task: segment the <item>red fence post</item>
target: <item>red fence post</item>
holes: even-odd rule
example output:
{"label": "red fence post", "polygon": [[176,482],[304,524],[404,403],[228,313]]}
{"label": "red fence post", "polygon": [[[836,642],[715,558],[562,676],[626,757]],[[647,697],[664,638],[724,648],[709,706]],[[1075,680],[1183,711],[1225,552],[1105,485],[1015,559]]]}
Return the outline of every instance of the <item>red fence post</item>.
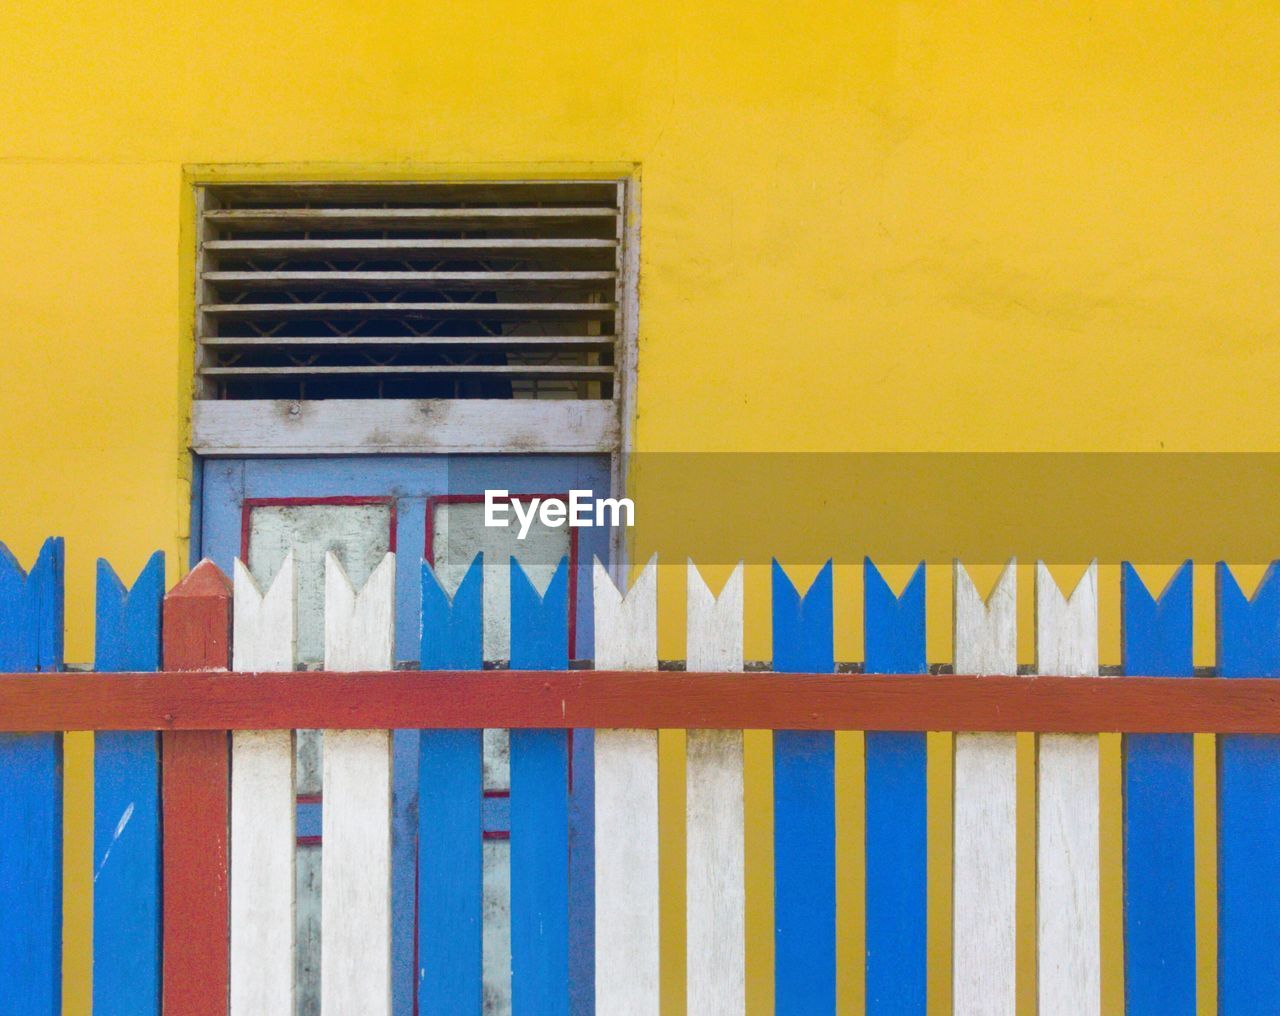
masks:
{"label": "red fence post", "polygon": [[[185,1016],[225,1016],[228,1006],[228,825],[229,783],[228,738],[227,731],[171,731],[162,733],[163,861],[163,1012]],[[229,669],[231,651],[232,583],[211,561],[203,560],[165,598],[163,616],[163,658],[166,671]]]}

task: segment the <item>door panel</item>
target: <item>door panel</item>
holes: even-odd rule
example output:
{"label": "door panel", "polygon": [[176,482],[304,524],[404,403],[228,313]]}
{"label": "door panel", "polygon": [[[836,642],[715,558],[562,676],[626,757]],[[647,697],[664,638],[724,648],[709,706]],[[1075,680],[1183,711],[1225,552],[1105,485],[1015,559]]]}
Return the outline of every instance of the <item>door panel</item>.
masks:
{"label": "door panel", "polygon": [[353,584],[359,588],[394,544],[394,500],[384,499],[333,498],[327,499],[247,499],[242,510],[242,557],[262,590],[268,587],[290,549],[294,555],[298,589],[297,659],[302,663],[319,665],[323,659],[324,556],[331,550],[336,553]]}
{"label": "door panel", "polygon": [[[484,526],[485,503],[470,495],[428,498],[426,555],[446,591],[453,596],[477,554],[483,554],[484,660],[489,663],[510,659],[509,561],[515,557],[540,594],[545,592],[561,560],[567,557],[570,569],[576,568],[577,543],[568,527],[556,529],[534,524],[521,541],[516,527],[497,529]],[[485,823],[483,937],[484,1013],[499,1016],[511,1012],[510,867],[509,828],[504,816]],[[483,784],[486,802],[505,802],[510,789],[509,731],[503,730],[484,731]],[[486,808],[486,815],[501,815],[496,808]]]}
{"label": "door panel", "polygon": [[[355,586],[360,587],[394,544],[395,502],[390,498],[245,498],[241,509],[241,556],[261,590],[269,587],[288,554],[293,553],[297,586],[297,662],[319,667],[324,657],[324,563],[327,552],[334,551]],[[319,817],[322,791],[323,734],[316,730],[298,730],[296,741],[295,781],[299,812],[296,857],[295,902],[296,935],[295,958],[295,997],[298,1016],[320,1016],[321,913],[322,893]]]}
{"label": "door panel", "polygon": [[[571,656],[591,655],[590,565],[595,555],[608,562],[608,530],[541,530],[518,544],[512,530],[485,529],[477,496],[488,488],[527,494],[587,489],[603,497],[610,489],[608,456],[406,456],[217,460],[199,462],[196,551],[229,572],[235,556],[244,556],[259,585],[270,582],[291,544],[299,567],[299,660],[314,664],[323,657],[323,560],[326,549],[335,549],[356,584],[363,581],[386,549],[397,549],[397,660],[418,660],[420,593],[418,561],[432,560],[447,589],[454,589],[476,551],[485,552],[486,660],[504,660],[509,654],[507,561],[513,549],[538,587],[544,587],[561,556],[571,556]],[[394,732],[393,871],[393,1011],[400,1016],[414,1013],[417,774],[418,731]],[[505,731],[486,734],[485,945],[486,1013],[509,1012],[509,884],[506,800]],[[593,790],[590,731],[576,731],[573,738],[574,775],[570,803],[571,987],[574,1013],[593,1012]],[[315,977],[310,968],[317,960],[304,944],[318,935],[319,852],[318,831],[318,742],[305,736],[299,739],[308,756],[299,760],[299,987]]]}
{"label": "door panel", "polygon": [[[425,555],[425,511],[427,498],[463,494],[481,494],[487,489],[506,489],[514,493],[540,493],[587,488],[603,496],[609,489],[609,458],[605,456],[531,455],[421,456],[387,456],[307,458],[214,459],[201,462],[199,533],[193,533],[193,554],[211,559],[228,574],[241,547],[242,507],[245,498],[390,497],[396,504],[395,544],[401,556],[397,573],[397,658],[404,662],[418,659],[420,592],[416,562]],[[609,561],[609,537],[605,529],[578,529],[579,546],[575,604],[575,638],[570,655],[589,656],[592,644],[590,567],[593,556]]]}
{"label": "door panel", "polygon": [[515,556],[539,593],[544,592],[561,560],[568,557],[571,569],[577,566],[577,548],[572,529],[532,525],[524,540],[518,539],[518,527],[489,528],[484,525],[485,505],[478,500],[448,496],[430,499],[428,503],[428,543],[426,554],[447,592],[454,594],[477,553],[483,553],[484,578],[483,601],[484,623],[484,659],[488,662],[504,661],[510,658],[509,559]]}

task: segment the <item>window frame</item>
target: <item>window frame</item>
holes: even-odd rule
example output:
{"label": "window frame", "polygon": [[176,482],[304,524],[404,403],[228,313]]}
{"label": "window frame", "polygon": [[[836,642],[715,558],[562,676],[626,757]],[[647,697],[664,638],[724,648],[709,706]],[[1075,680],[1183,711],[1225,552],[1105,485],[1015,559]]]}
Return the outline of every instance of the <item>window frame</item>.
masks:
{"label": "window frame", "polygon": [[[553,182],[615,182],[621,189],[620,279],[614,390],[612,399],[568,400],[502,399],[209,399],[196,397],[203,350],[196,338],[200,307],[206,302],[199,262],[200,227],[209,187],[221,184],[345,182],[301,177],[291,181],[204,173],[191,174],[194,295],[190,341],[194,349],[188,381],[191,394],[189,450],[200,456],[283,455],[527,453],[610,454],[620,459],[629,447],[634,416],[638,323],[638,176],[634,173],[565,173]],[[360,174],[360,183],[410,183],[396,174],[383,177]],[[520,178],[477,175],[464,178],[476,183]],[[616,470],[621,477],[626,466],[619,462]],[[526,182],[552,182],[543,176]],[[465,179],[458,174],[449,174],[450,181]]]}

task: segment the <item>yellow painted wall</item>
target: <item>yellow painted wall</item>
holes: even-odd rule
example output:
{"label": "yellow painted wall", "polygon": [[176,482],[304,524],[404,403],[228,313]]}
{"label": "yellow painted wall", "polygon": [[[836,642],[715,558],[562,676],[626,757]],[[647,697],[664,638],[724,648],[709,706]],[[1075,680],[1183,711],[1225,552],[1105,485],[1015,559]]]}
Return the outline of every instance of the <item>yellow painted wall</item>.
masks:
{"label": "yellow painted wall", "polygon": [[[190,263],[186,166],[228,163],[251,175],[532,175],[634,164],[642,181],[640,450],[1274,450],[1279,359],[1273,302],[1280,276],[1280,10],[1261,3],[928,2],[740,4],[594,1],[358,4],[328,0],[223,3],[12,0],[0,44],[0,537],[27,562],[46,533],[68,537],[68,658],[91,657],[91,568],[98,553],[130,572],[160,545],[175,576],[188,526],[183,442],[190,332],[182,272]],[[84,1013],[88,991],[88,743],[68,737],[66,1011]],[[752,1011],[769,1010],[767,741],[752,742],[752,916]],[[841,871],[842,999],[857,1000],[857,850]],[[667,879],[680,885],[679,737],[666,737]],[[837,572],[838,657],[856,658],[857,569]],[[678,897],[670,893],[664,919],[669,1011],[681,1011]],[[947,660],[945,567],[931,571],[931,658]],[[1104,663],[1117,661],[1115,569],[1104,575]],[[1208,573],[1199,577],[1198,662],[1209,652]],[[934,892],[933,950],[945,955],[946,897]],[[681,622],[669,608],[663,617],[663,654],[679,653]],[[857,844],[858,802],[841,800],[842,836]],[[764,633],[763,576],[749,587],[754,630]],[[841,775],[857,778],[857,738],[842,739]],[[932,1006],[946,1006],[946,970],[933,973]],[[1114,1005],[1121,969],[1111,948],[1106,989]],[[934,787],[946,788],[945,750],[935,743]],[[1117,891],[1109,884],[1107,928],[1115,945]],[[935,856],[944,856],[945,814],[935,816]],[[1105,825],[1114,877],[1115,821]]]}

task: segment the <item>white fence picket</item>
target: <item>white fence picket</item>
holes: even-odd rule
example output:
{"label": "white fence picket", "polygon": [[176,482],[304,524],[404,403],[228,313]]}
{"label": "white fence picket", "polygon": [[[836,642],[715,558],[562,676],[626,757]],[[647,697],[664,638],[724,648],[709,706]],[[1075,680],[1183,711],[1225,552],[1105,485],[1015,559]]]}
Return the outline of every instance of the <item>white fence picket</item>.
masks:
{"label": "white fence picket", "polygon": [[[230,826],[230,1006],[231,1016],[252,1016],[267,1012],[292,1013],[294,1006],[294,889],[295,825],[293,732],[285,730],[253,731],[232,731]],[[238,558],[234,563],[233,669],[240,671],[292,671],[295,667],[297,635],[297,585],[293,553],[287,555],[269,589],[262,594],[246,566]]]}
{"label": "white fence picket", "polygon": [[[322,836],[321,1008],[324,1016],[390,1016],[390,958],[391,744],[389,731],[329,730],[324,732]],[[389,552],[357,593],[337,557],[330,551],[325,559],[325,669],[334,671],[391,670],[394,662],[395,554]]]}
{"label": "white fence picket", "polygon": [[[1090,1016],[1101,1011],[1099,809],[1099,740],[1096,734],[1045,734],[1039,738],[1037,832],[1038,991],[1040,1016]],[[1068,676],[1097,676],[1098,670],[1097,597],[1097,561],[1091,563],[1070,597],[1064,597],[1043,562],[1036,563],[1036,614],[1037,668],[1040,673]]]}
{"label": "white fence picket", "polygon": [[[694,730],[687,732],[687,1011],[712,1016],[742,1016],[745,1010],[745,927],[743,738],[740,730]],[[687,668],[692,671],[741,671],[743,666],[743,566],[740,561],[717,597],[713,595],[690,559],[687,580]]]}
{"label": "white fence picket", "polygon": [[[987,1016],[1014,1016],[1016,1003],[1016,733],[956,733],[954,747],[953,998],[956,1013],[981,1013]],[[962,564],[954,562],[954,667],[956,674],[1016,675],[1016,562],[1009,562],[985,604]]]}
{"label": "white fence picket", "polygon": [[[598,730],[595,739],[595,914],[596,1012],[601,1016],[655,1016],[659,1011],[658,755],[656,730]],[[657,567],[655,554],[626,595],[621,594],[598,559],[594,563],[593,582],[596,670],[636,670],[657,668]]]}

